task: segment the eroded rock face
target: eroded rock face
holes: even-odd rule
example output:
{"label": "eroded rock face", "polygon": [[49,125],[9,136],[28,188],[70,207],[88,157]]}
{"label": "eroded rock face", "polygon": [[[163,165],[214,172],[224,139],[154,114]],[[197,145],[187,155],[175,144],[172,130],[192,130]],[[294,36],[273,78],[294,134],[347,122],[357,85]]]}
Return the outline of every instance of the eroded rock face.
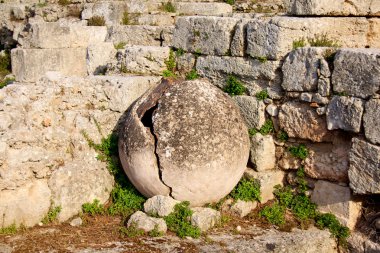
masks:
{"label": "eroded rock face", "polygon": [[130,180],[141,193],[148,197],[159,195],[171,195],[174,199],[190,201],[192,206],[197,206],[216,201],[228,194],[238,182],[244,172],[249,154],[249,142],[248,131],[239,110],[233,101],[225,94],[204,79],[195,81],[177,82],[165,81],[145,94],[131,107],[123,129],[120,134],[119,145],[120,156],[124,169]]}

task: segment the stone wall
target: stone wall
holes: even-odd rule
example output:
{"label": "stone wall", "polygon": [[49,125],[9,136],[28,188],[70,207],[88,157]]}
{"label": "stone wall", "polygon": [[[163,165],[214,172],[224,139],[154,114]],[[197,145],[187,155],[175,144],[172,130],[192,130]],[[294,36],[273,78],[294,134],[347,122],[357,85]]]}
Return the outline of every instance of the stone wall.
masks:
{"label": "stone wall", "polygon": [[[232,97],[239,106],[249,128],[259,129],[272,120],[274,129],[270,134],[257,133],[251,137],[251,153],[246,174],[261,181],[264,202],[273,198],[273,185],[292,182],[296,170],[303,167],[312,187],[311,196],[322,212],[332,212],[346,225],[353,229],[361,213],[362,202],[366,196],[380,194],[380,13],[377,1],[310,1],[297,0],[273,1],[262,4],[237,3],[234,7],[215,1],[174,1],[177,12],[171,13],[162,11],[162,1],[132,1],[70,4],[80,8],[81,18],[70,16],[65,7],[51,3],[47,6],[11,4],[0,5],[0,11],[10,16],[0,20],[18,43],[18,48],[12,50],[13,73],[18,81],[0,90],[0,224],[6,226],[14,222],[31,226],[37,223],[47,212],[52,202],[62,206],[61,222],[78,213],[81,204],[96,198],[106,201],[113,182],[103,163],[95,159],[96,153],[88,147],[81,131],[85,130],[97,141],[101,138],[97,125],[103,129],[103,135],[109,134],[130,104],[158,81],[172,49],[176,52],[176,71],[183,76],[193,70],[220,88],[224,88],[229,77],[234,75],[246,88],[246,94]],[[304,159],[294,157],[288,149],[303,144],[310,154]],[[104,15],[106,25],[98,27],[87,26],[88,20],[95,15]],[[27,217],[27,206],[39,205],[33,216]],[[126,12],[130,23],[121,23]],[[267,98],[259,99],[258,93],[267,94]],[[18,22],[11,18],[17,12]],[[286,8],[286,13],[274,15]],[[76,194],[79,185],[85,187]]]}

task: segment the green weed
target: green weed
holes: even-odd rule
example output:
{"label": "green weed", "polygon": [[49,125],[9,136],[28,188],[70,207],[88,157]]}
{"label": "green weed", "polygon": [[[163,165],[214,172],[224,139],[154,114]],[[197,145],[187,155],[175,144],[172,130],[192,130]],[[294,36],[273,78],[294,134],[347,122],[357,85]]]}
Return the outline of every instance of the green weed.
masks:
{"label": "green weed", "polygon": [[176,9],[172,2],[168,1],[170,2],[162,3],[162,10],[167,12],[174,13],[176,12]]}
{"label": "green weed", "polygon": [[255,94],[255,97],[260,101],[262,101],[268,98],[269,96],[268,92],[267,90],[263,90]]}
{"label": "green weed", "polygon": [[105,26],[105,20],[103,16],[95,16],[91,17],[88,21],[88,26]]}
{"label": "green weed", "polygon": [[130,23],[129,13],[126,11],[125,12],[124,10],[122,19],[121,24],[124,25],[129,25]]}
{"label": "green weed", "polygon": [[62,6],[66,6],[71,4],[71,0],[58,0],[58,4]]}
{"label": "green weed", "polygon": [[114,45],[114,46],[116,50],[123,49],[125,48],[123,47],[125,47],[127,43],[125,42],[120,42]]}
{"label": "green weed", "polygon": [[16,234],[18,229],[17,228],[16,224],[14,223],[10,225],[10,226],[2,228],[0,228],[0,235],[11,235]]}
{"label": "green weed", "polygon": [[6,78],[2,81],[0,81],[0,89],[1,89],[10,84],[14,82],[15,79],[13,78]]}
{"label": "green weed", "polygon": [[329,39],[326,33],[324,34],[318,34],[313,37],[315,38],[309,38],[308,41],[311,47],[338,47],[342,46],[337,41]]}
{"label": "green weed", "polygon": [[339,243],[344,246],[346,245],[346,239],[350,236],[350,232],[348,228],[340,224],[340,223],[334,215],[330,213],[326,213],[324,214],[318,214],[316,218],[316,224],[319,228],[323,229],[328,228],[331,233],[333,236],[337,238]]}
{"label": "green weed", "polygon": [[260,131],[255,128],[252,128],[248,130],[248,133],[250,137],[254,136],[255,135]]}
{"label": "green weed", "polygon": [[224,0],[224,2],[228,4],[233,5],[235,4],[235,0]]}
{"label": "green weed", "polygon": [[162,74],[163,77],[167,78],[176,77],[176,74],[169,70],[164,70]]}
{"label": "green weed", "polygon": [[307,43],[307,41],[303,38],[301,38],[301,39],[293,41],[293,50],[297,49],[298,48],[305,47]]}
{"label": "green weed", "polygon": [[262,135],[267,135],[274,132],[274,128],[273,121],[269,119],[270,120],[266,120],[264,124],[259,131]]}
{"label": "green weed", "polygon": [[293,156],[301,159],[304,160],[308,157],[309,153],[308,149],[307,148],[304,144],[299,144],[301,145],[289,147],[288,150]]}
{"label": "green weed", "polygon": [[256,57],[257,60],[262,63],[266,63],[268,61],[267,57],[263,56],[260,56]]}
{"label": "green weed", "polygon": [[89,214],[93,216],[99,214],[104,214],[105,210],[104,206],[101,204],[100,204],[99,200],[95,199],[92,203],[86,203],[82,205],[82,209],[83,213],[85,213]]}
{"label": "green weed", "polygon": [[289,137],[287,133],[284,131],[282,130],[277,133],[277,138],[283,142],[284,142],[288,141]]}
{"label": "green weed", "polygon": [[139,236],[143,236],[145,233],[145,231],[141,229],[138,229],[136,224],[134,223],[133,223],[128,227],[124,227],[124,226],[119,228],[119,232],[121,236],[126,236],[130,238],[138,237]]}
{"label": "green weed", "polygon": [[165,217],[164,218],[167,224],[169,230],[170,230],[176,233],[179,237],[183,238],[187,236],[189,236],[195,238],[199,238],[201,234],[201,233],[200,229],[192,225],[190,220],[193,213],[193,212],[189,207],[189,202],[182,202],[180,203],[175,205],[174,212]]}
{"label": "green weed", "polygon": [[60,207],[62,206],[56,206],[58,207],[51,208],[48,213],[42,220],[41,222],[46,225],[47,224],[48,224],[56,220],[58,215],[60,212],[62,208]]}
{"label": "green weed", "polygon": [[245,93],[246,89],[240,81],[235,77],[231,75],[230,75],[227,80],[227,84],[224,88],[224,92],[225,92],[232,96],[239,95],[241,95]]}
{"label": "green weed", "polygon": [[149,232],[149,236],[154,237],[160,237],[164,235],[165,234],[161,231],[159,231],[158,226],[159,225],[155,225],[154,229]]}
{"label": "green weed", "polygon": [[190,71],[186,76],[186,80],[193,80],[199,78],[199,76],[196,70],[194,69]]}
{"label": "green weed", "polygon": [[175,71],[176,65],[176,61],[175,54],[173,50],[170,50],[168,59],[164,61],[167,68],[167,70],[169,70],[173,72]]}
{"label": "green weed", "polygon": [[230,194],[230,196],[236,200],[239,199],[245,201],[261,201],[261,197],[260,184],[257,180],[253,179],[249,179],[243,178],[233,190]]}
{"label": "green weed", "polygon": [[278,203],[279,202],[276,202],[271,205],[267,206],[266,206],[260,211],[259,216],[259,217],[263,217],[267,219],[267,221],[271,223],[272,224],[279,226],[285,224],[285,214],[286,208]]}
{"label": "green weed", "polygon": [[179,47],[176,51],[176,56],[179,57],[185,54],[185,53],[184,49],[180,48]]}

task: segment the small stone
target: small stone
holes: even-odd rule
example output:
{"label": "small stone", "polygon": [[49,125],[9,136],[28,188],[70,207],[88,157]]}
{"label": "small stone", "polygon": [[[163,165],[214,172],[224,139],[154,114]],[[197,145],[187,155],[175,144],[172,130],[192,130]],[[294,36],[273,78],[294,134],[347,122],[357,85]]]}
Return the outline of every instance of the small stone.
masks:
{"label": "small stone", "polygon": [[314,103],[325,105],[329,103],[329,99],[326,97],[321,96],[319,93],[315,93],[314,95],[313,93],[312,102],[316,102]]}
{"label": "small stone", "polygon": [[312,93],[301,93],[300,99],[301,101],[310,102],[312,101],[313,95]]}
{"label": "small stone", "polygon": [[266,107],[266,111],[270,116],[274,117],[278,116],[279,110],[277,106],[272,104],[270,104]]}
{"label": "small stone", "polygon": [[310,102],[310,107],[315,108],[319,108],[319,107],[318,103],[314,102],[312,102],[311,104]]}
{"label": "small stone", "polygon": [[155,229],[159,230],[158,231],[166,233],[167,229],[167,226],[163,218],[156,218],[150,217],[146,214],[140,211],[136,211],[129,219],[127,225],[128,227],[132,226],[136,226],[137,229],[141,229],[145,231],[145,232],[149,232]]}
{"label": "small stone", "polygon": [[239,225],[236,227],[236,231],[240,232],[242,229],[240,225]]}
{"label": "small stone", "polygon": [[80,217],[73,219],[70,223],[70,225],[75,227],[76,226],[81,226],[83,222],[81,218]]}
{"label": "small stone", "polygon": [[321,116],[322,115],[326,114],[327,108],[328,107],[321,107],[316,109],[317,114]]}
{"label": "small stone", "polygon": [[38,226],[40,226],[40,227],[44,225],[41,221],[40,223],[39,221]]}
{"label": "small stone", "polygon": [[257,202],[249,201],[245,201],[238,199],[231,207],[230,212],[233,214],[238,216],[242,218],[248,215],[252,210],[256,208],[257,204]]}
{"label": "small stone", "polygon": [[147,214],[152,215],[157,215],[161,217],[166,216],[173,212],[176,204],[180,203],[180,201],[174,199],[168,196],[167,196],[158,195],[148,199],[144,204],[144,210]]}
{"label": "small stone", "polygon": [[195,207],[197,208],[192,208],[193,214],[191,218],[191,223],[192,225],[197,227],[203,232],[204,232],[213,227],[220,222],[221,216],[220,212],[210,208]]}
{"label": "small stone", "polygon": [[319,78],[318,83],[318,93],[322,96],[329,96],[331,88],[330,79],[326,78]]}
{"label": "small stone", "polygon": [[42,125],[45,127],[47,127],[51,126],[51,119],[45,119],[42,121]]}
{"label": "small stone", "polygon": [[255,166],[256,171],[263,171],[273,169],[275,166],[276,159],[275,156],[275,147],[272,135],[268,135],[264,136],[259,133],[256,133],[255,135],[251,137],[250,160]]}
{"label": "small stone", "polygon": [[265,98],[267,99],[264,99],[264,103],[267,104],[272,104],[273,102],[273,100],[269,98]]}

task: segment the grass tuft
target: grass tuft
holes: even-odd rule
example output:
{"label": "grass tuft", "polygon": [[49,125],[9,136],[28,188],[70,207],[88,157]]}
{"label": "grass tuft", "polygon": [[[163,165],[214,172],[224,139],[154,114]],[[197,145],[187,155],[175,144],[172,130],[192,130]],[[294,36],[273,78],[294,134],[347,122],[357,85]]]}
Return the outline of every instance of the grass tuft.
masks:
{"label": "grass tuft", "polygon": [[304,144],[299,144],[301,145],[289,147],[288,150],[291,154],[293,156],[301,159],[304,160],[308,157],[309,153],[308,149],[307,148]]}
{"label": "grass tuft", "polygon": [[235,76],[230,75],[227,80],[227,84],[224,88],[224,92],[225,92],[232,96],[239,95],[241,95],[245,93],[246,89],[242,83],[242,82],[238,80]]}
{"label": "grass tuft", "polygon": [[98,215],[100,215],[105,213],[105,209],[103,205],[102,205],[98,199],[96,199],[91,203],[86,203],[82,205],[82,209],[83,213],[86,213],[91,215],[92,216],[100,214]]}
{"label": "grass tuft", "polygon": [[51,223],[57,219],[57,217],[61,210],[62,209],[61,206],[56,206],[58,207],[51,208],[48,213],[42,220],[41,222],[46,225],[47,224]]}
{"label": "grass tuft", "polygon": [[243,178],[233,190],[230,194],[230,196],[236,200],[241,199],[239,200],[248,201],[261,201],[261,197],[260,184],[257,180],[253,179],[249,179]]}
{"label": "grass tuft", "polygon": [[196,70],[194,69],[190,71],[186,76],[186,80],[194,80],[198,78],[199,78],[199,76]]}
{"label": "grass tuft", "polygon": [[105,26],[105,20],[103,16],[95,16],[91,17],[88,21],[88,26]]}

